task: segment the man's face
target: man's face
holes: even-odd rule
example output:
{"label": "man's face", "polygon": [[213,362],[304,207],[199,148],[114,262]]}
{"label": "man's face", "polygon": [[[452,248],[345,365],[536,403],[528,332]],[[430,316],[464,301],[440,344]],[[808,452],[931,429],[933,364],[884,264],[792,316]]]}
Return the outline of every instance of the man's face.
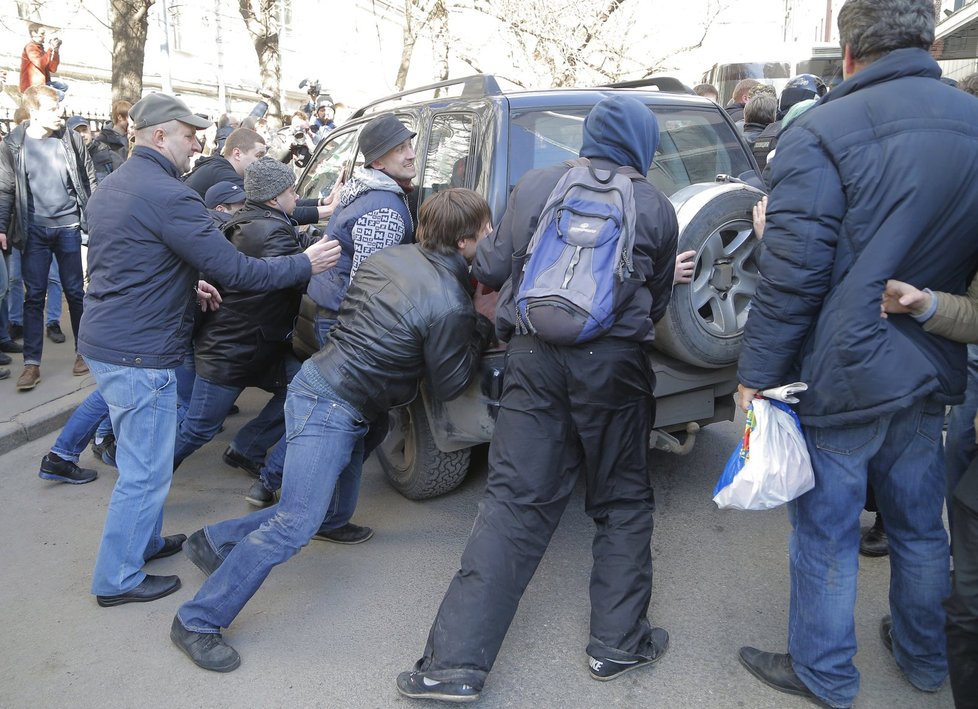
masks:
{"label": "man's face", "polygon": [[287,214],[291,216],[296,206],[298,196],[293,185],[291,186],[275,198],[275,201],[280,209]]}
{"label": "man's face", "polygon": [[84,145],[87,146],[91,143],[92,137],[91,131],[88,125],[79,125],[74,129],[82,138]]}
{"label": "man's face", "polygon": [[393,178],[399,180],[413,180],[417,173],[415,162],[415,153],[412,146],[412,139],[407,139],[391,150],[373,162],[371,166],[380,169]]}
{"label": "man's face", "polygon": [[44,28],[40,28],[31,33],[31,40],[39,44],[43,44],[45,40],[46,35],[46,31]]}
{"label": "man's face", "polygon": [[486,221],[476,238],[463,240],[460,247],[460,251],[467,262],[471,264],[475,258],[478,242],[487,237],[493,230],[490,223]]}
{"label": "man's face", "polygon": [[189,171],[194,154],[200,151],[201,147],[196,137],[196,130],[190,125],[177,121],[172,121],[156,129],[164,133],[162,140],[158,145],[161,151],[175,166],[178,171],[182,174]]}
{"label": "man's face", "polygon": [[233,215],[244,207],[245,203],[240,201],[239,203],[227,204],[220,204],[215,208],[217,212],[218,211],[226,213]]}
{"label": "man's face", "polygon": [[60,129],[63,124],[59,109],[59,105],[57,100],[46,96],[39,96],[39,108],[30,110],[30,120],[32,124],[39,126],[48,132],[54,132]]}
{"label": "man's face", "polygon": [[243,175],[248,166],[265,155],[267,152],[267,146],[261,142],[257,142],[250,150],[242,151],[236,148],[233,152],[240,170],[239,174]]}

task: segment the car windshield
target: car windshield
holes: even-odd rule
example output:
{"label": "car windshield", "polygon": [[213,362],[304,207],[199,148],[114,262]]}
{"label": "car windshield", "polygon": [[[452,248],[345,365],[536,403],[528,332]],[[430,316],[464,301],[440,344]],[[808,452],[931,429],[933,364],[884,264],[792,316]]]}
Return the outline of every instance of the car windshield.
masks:
{"label": "car windshield", "polygon": [[[656,107],[654,111],[660,125],[660,142],[647,178],[668,196],[691,184],[714,181],[718,174],[739,175],[752,169],[740,140],[715,107]],[[509,148],[509,184],[511,189],[527,171],[576,158],[583,140],[582,131],[584,119],[590,107],[525,111],[512,113]]]}

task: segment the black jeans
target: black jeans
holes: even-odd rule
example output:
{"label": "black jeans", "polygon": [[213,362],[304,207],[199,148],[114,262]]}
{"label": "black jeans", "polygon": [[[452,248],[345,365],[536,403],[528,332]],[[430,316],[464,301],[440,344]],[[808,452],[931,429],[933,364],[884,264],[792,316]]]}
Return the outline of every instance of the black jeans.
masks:
{"label": "black jeans", "polygon": [[555,347],[531,337],[515,337],[509,348],[503,395],[490,450],[487,488],[460,563],[433,624],[419,668],[436,679],[462,681],[481,688],[495,660],[522,595],[548,545],[582,469],[586,476],[586,510],[596,526],[592,549],[590,642],[587,652],[615,659],[633,659],[647,651],[650,628],[646,615],[651,595],[652,565],[650,542],[653,525],[654,498],[648,471],[648,437],[654,414],[654,377],[642,348],[635,342],[602,340],[576,347]]}
{"label": "black jeans", "polygon": [[945,602],[947,646],[947,653],[951,685],[956,709],[978,709],[978,459],[974,459],[957,487],[953,497],[953,509],[952,544],[954,551],[954,582],[951,595]]}

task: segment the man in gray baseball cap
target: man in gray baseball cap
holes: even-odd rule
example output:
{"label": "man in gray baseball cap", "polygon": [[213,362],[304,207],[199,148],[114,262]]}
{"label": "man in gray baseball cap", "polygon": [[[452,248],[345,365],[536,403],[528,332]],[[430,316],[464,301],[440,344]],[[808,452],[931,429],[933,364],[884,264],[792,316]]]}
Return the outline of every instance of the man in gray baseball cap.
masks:
{"label": "man in gray baseball cap", "polygon": [[214,226],[200,195],[179,179],[200,147],[195,131],[209,124],[177,98],[152,93],[129,110],[135,130],[135,147],[130,158],[104,179],[88,204],[90,282],[78,339],[78,351],[84,357],[109,408],[117,443],[118,479],[111,497],[91,586],[100,606],[152,601],[172,593],[181,586],[178,576],[146,574],[144,565],[180,551],[185,535],[161,536],[164,503],[172,477],[177,424],[175,371],[190,350],[194,290],[201,309],[216,310],[222,299],[216,288],[197,278],[201,272],[228,288],[244,291],[269,291],[304,285],[311,275],[329,269],[339,257],[338,244],[318,240],[300,253],[263,259],[250,258],[236,249]]}

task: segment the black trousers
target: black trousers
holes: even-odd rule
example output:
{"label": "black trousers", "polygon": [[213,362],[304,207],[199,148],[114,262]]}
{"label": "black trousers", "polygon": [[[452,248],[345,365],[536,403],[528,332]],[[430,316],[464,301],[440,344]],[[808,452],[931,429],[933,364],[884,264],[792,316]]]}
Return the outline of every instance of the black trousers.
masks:
{"label": "black trousers", "polygon": [[463,681],[480,688],[492,667],[522,595],[547,548],[581,471],[586,475],[586,510],[596,526],[592,549],[590,641],[587,652],[615,659],[633,659],[647,653],[650,628],[646,615],[651,596],[652,566],[650,543],[653,526],[654,499],[648,471],[648,437],[654,414],[654,377],[642,348],[635,342],[600,340],[577,347],[556,347],[530,337],[516,337],[508,350],[504,389],[490,451],[487,488],[460,563],[433,624],[419,669],[430,672],[433,679]]}
{"label": "black trousers", "polygon": [[952,546],[954,550],[954,583],[951,596],[945,601],[947,646],[947,652],[951,687],[957,709],[978,709],[978,460],[974,460],[957,486],[952,503],[953,507]]}

